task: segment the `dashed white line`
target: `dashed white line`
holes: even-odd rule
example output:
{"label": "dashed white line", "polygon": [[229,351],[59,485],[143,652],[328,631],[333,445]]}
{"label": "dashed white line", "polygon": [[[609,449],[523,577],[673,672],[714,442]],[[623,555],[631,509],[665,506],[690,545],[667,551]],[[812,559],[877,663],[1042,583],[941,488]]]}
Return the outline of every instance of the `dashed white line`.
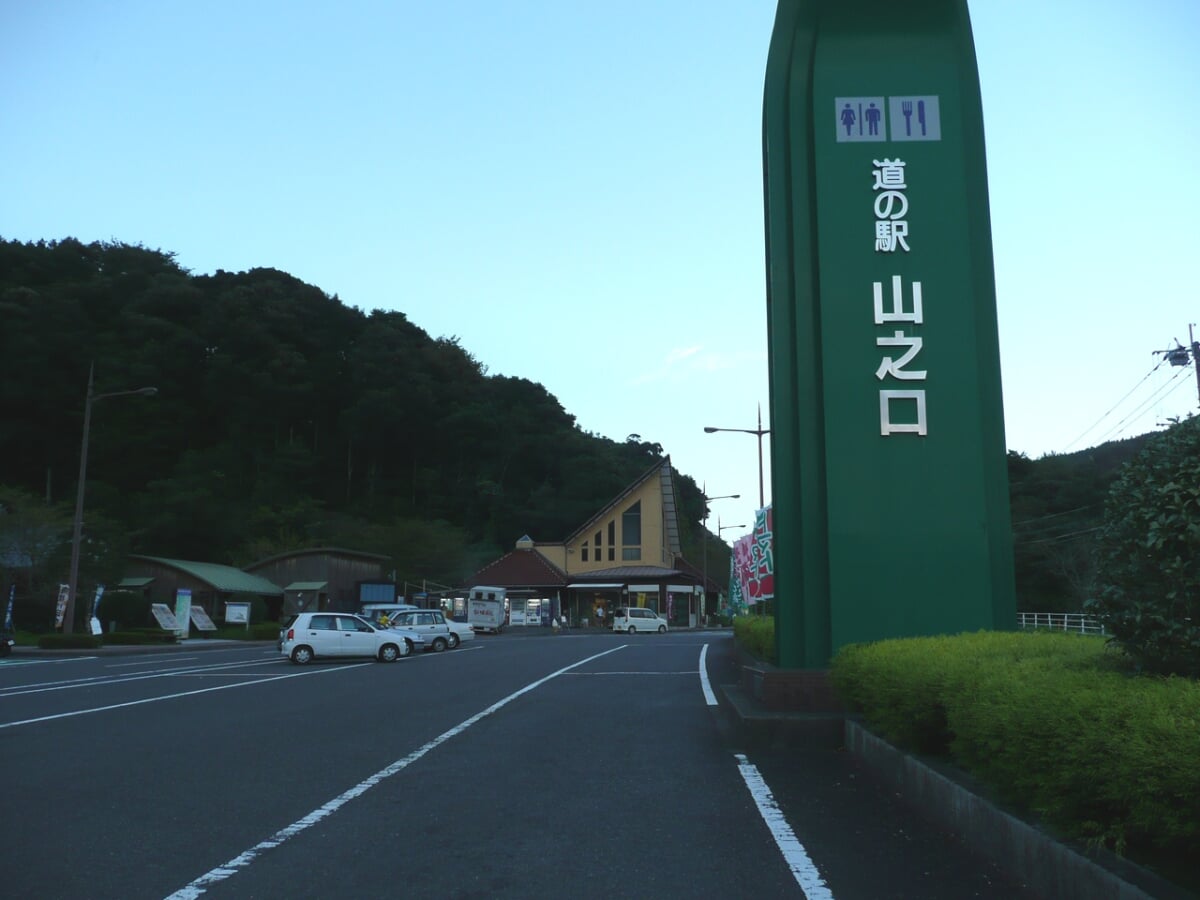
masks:
{"label": "dashed white line", "polygon": [[755,802],[762,817],[807,900],[833,900],[833,896],[804,847],[795,836],[768,787],[755,766],[742,754],[735,754],[741,774]]}
{"label": "dashed white line", "polygon": [[622,649],[624,645],[597,654],[565,667],[525,686],[464,721],[406,756],[396,761],[300,819],[222,865],[211,870],[169,896],[166,900],[194,900],[205,892],[207,887],[227,879],[249,865],[264,852],[274,848],[319,822],[381,782],[412,764],[443,743],[460,734],[479,721],[497,711],[512,701],[557,677],[587,663]]}
{"label": "dashed white line", "polygon": [[712,706],[717,706],[718,702],[712,690],[707,676],[706,665],[707,650],[709,645],[705,643],[702,648],[699,660],[699,675],[702,689],[707,705]]}

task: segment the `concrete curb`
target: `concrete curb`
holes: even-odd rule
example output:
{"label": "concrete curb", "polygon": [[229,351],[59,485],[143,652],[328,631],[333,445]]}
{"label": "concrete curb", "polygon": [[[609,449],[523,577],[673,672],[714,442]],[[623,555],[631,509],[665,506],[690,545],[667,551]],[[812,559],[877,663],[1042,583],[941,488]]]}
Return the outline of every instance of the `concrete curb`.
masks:
{"label": "concrete curb", "polygon": [[857,721],[845,720],[845,747],[876,775],[905,796],[907,802],[927,818],[963,839],[970,847],[1015,874],[1039,893],[1055,900],[1194,900],[1195,895],[1140,867],[1103,851],[1091,857],[1061,842],[1033,826],[1001,810],[972,791],[867,731]]}

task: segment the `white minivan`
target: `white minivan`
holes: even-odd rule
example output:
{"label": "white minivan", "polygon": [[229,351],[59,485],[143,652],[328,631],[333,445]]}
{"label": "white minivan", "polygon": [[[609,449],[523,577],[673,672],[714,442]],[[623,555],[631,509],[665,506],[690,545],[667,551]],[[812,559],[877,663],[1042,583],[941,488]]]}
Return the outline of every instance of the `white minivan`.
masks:
{"label": "white minivan", "polygon": [[614,631],[627,632],[631,634],[641,631],[664,633],[668,630],[667,622],[658,615],[655,611],[648,608],[634,607],[616,608],[612,627]]}

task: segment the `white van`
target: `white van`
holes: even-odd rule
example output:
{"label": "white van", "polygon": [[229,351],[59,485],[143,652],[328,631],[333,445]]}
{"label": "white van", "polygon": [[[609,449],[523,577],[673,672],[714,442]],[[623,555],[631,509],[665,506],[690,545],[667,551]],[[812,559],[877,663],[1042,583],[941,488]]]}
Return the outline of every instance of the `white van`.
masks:
{"label": "white van", "polygon": [[615,609],[612,630],[620,632],[627,632],[631,634],[641,631],[664,633],[668,630],[667,621],[661,618],[655,611],[648,608],[634,607],[624,607]]}

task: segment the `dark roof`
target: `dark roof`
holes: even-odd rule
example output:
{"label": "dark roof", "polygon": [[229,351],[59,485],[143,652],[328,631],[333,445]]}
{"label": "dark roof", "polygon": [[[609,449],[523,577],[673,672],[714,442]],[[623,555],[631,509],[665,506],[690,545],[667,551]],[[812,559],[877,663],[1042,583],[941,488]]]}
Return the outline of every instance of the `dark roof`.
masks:
{"label": "dark roof", "polygon": [[486,584],[501,587],[524,586],[564,586],[568,580],[566,574],[536,550],[520,550],[511,551],[481,569],[472,576],[471,584]]}
{"label": "dark roof", "polygon": [[[705,574],[701,569],[693,565],[678,555],[675,559],[675,565],[681,572],[694,578],[697,583],[704,584],[705,580]],[[706,590],[710,592],[718,592],[721,588],[720,582],[714,580],[714,574],[721,574],[710,565],[708,570]]]}
{"label": "dark roof", "polygon": [[325,555],[343,557],[352,557],[371,560],[382,561],[388,560],[389,556],[342,548],[328,547],[319,547],[317,548],[303,548],[271,556],[257,561],[246,567],[247,570],[252,570],[273,562],[284,559],[307,555]]}
{"label": "dark roof", "polygon": [[573,583],[594,581],[601,582],[645,580],[664,580],[686,574],[682,570],[655,566],[622,566],[573,574],[571,578]]}
{"label": "dark roof", "polygon": [[128,559],[148,561],[163,566],[179,570],[198,580],[208,584],[216,591],[227,593],[242,593],[272,596],[282,595],[283,590],[265,578],[225,565],[131,554]]}

